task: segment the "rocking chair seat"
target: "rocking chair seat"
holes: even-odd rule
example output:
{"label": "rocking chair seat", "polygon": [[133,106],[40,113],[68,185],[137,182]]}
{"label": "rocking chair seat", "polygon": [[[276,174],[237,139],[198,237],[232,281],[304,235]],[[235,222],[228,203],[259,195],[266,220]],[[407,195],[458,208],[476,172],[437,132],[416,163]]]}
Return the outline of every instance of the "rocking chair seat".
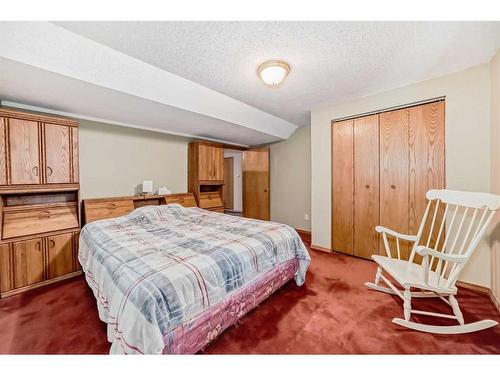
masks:
{"label": "rocking chair seat", "polygon": [[419,288],[445,294],[456,294],[458,288],[454,287],[445,287],[446,280],[433,271],[429,271],[429,280],[427,285],[425,282],[422,275],[424,274],[422,265],[395,258],[390,258],[385,256],[373,255],[372,258],[379,266],[394,278],[403,288],[412,287]]}

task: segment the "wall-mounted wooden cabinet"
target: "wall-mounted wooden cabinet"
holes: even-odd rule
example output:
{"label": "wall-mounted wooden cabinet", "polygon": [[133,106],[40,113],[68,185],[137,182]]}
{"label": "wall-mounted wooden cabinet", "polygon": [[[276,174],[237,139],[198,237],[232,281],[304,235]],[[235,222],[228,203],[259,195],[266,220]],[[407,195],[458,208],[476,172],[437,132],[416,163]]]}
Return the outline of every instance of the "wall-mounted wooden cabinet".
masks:
{"label": "wall-mounted wooden cabinet", "polygon": [[80,229],[78,150],[78,123],[72,120],[0,109],[0,297],[4,297],[80,274],[80,269],[77,259],[79,227]]}
{"label": "wall-mounted wooden cabinet", "polygon": [[224,184],[224,148],[219,145],[201,141],[195,142],[189,144],[188,173],[188,183],[189,191],[193,193],[196,198],[199,207],[219,212],[224,212],[223,198]]}
{"label": "wall-mounted wooden cabinet", "polygon": [[39,189],[58,184],[65,186],[76,186],[79,182],[78,159],[78,122],[71,120],[54,118],[23,113],[15,111],[0,109],[0,191],[24,188],[25,189]]}

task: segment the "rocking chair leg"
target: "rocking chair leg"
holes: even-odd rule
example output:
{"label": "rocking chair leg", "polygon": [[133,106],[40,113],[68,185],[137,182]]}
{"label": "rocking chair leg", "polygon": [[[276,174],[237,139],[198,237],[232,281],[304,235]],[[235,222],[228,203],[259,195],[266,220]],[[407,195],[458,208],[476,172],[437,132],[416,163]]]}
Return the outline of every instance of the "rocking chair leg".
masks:
{"label": "rocking chair leg", "polygon": [[375,285],[378,285],[380,281],[382,272],[382,268],[381,267],[377,267],[377,272],[375,278]]}
{"label": "rocking chair leg", "polygon": [[406,321],[409,321],[410,320],[411,310],[411,293],[409,288],[406,288],[404,291],[403,295],[404,299],[403,308],[404,306],[404,317]]}
{"label": "rocking chair leg", "polygon": [[451,306],[453,310],[453,312],[457,319],[460,324],[460,325],[464,325],[464,320],[463,315],[459,307],[458,301],[456,300],[455,296],[451,295],[449,297],[449,301]]}

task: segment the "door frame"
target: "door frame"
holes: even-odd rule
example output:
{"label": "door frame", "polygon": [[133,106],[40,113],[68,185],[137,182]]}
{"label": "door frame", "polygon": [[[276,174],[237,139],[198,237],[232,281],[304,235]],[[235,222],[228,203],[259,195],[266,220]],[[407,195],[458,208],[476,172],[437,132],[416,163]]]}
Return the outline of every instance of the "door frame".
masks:
{"label": "door frame", "polygon": [[[224,196],[224,208],[226,210],[234,211],[234,157],[232,156],[225,157],[224,155],[224,163],[225,161],[227,159],[231,159],[231,163],[230,163],[233,169],[231,173],[233,177],[233,181],[231,185],[232,189],[231,190],[232,197],[231,202],[232,204],[230,208],[225,207],[226,203],[226,200]],[[226,179],[224,178],[224,195],[228,192],[227,183],[226,184]],[[226,169],[225,163],[224,165],[224,177],[225,177]]]}

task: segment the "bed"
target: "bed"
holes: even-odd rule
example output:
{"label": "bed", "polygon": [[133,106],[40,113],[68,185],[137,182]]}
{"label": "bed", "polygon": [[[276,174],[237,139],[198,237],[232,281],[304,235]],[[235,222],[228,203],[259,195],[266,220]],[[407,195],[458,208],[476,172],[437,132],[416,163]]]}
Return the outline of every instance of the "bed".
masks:
{"label": "bed", "polygon": [[110,354],[195,354],[221,333],[288,281],[294,278],[297,285],[303,285],[310,257],[297,232],[287,225],[238,217],[212,212],[197,208],[186,208],[176,204],[141,207],[124,216],[92,222],[84,226],[80,236],[79,259],[87,281],[96,298],[99,316],[107,325],[107,336],[111,344]]}

